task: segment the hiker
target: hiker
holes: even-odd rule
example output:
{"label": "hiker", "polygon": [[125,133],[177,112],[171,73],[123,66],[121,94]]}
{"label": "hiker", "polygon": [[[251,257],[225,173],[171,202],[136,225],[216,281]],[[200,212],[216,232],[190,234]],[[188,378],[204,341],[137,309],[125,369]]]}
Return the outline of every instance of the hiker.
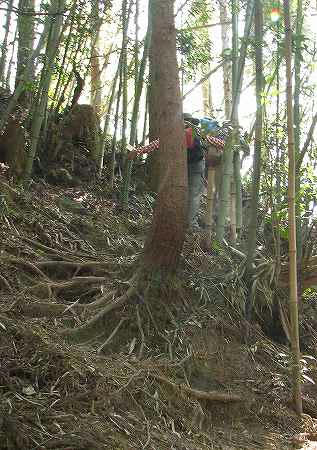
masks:
{"label": "hiker", "polygon": [[188,112],[183,114],[185,128],[187,151],[188,173],[188,212],[187,218],[190,231],[199,231],[200,227],[198,221],[198,214],[200,206],[201,198],[204,188],[205,159],[204,151],[201,140],[196,128],[200,123],[199,119],[193,118]]}
{"label": "hiker", "polygon": [[[204,188],[204,177],[205,165],[204,150],[201,141],[199,129],[200,120],[187,113],[183,113],[187,150],[188,174],[188,225],[191,231],[199,231],[200,227],[198,221],[198,215],[201,198]],[[135,156],[151,152],[159,148],[159,138],[148,145],[134,149],[129,153],[128,158],[132,160]]]}

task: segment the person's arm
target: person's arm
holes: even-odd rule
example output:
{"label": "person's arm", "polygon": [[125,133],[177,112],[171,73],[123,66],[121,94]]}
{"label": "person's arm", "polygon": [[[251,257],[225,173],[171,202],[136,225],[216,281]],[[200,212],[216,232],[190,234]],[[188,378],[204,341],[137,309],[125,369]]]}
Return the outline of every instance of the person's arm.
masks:
{"label": "person's arm", "polygon": [[128,159],[132,160],[133,159],[137,156],[140,155],[150,153],[153,151],[158,149],[159,147],[159,139],[156,139],[156,140],[152,142],[147,145],[141,147],[135,148],[130,145],[127,145],[127,149],[129,150],[128,156],[127,154]]}

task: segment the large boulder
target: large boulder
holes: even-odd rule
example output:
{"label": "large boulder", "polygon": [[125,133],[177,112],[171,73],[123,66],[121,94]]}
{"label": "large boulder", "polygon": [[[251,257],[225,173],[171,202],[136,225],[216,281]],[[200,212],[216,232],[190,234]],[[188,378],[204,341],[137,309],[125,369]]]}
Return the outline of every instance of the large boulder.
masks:
{"label": "large boulder", "polygon": [[94,158],[99,140],[100,130],[98,118],[92,106],[85,104],[76,105],[67,113],[62,116],[58,122],[51,124],[50,135],[49,151],[46,156],[48,160],[49,172],[51,181],[55,181],[60,184],[64,180],[66,184],[76,184],[82,181],[89,181],[97,174],[97,167]]}

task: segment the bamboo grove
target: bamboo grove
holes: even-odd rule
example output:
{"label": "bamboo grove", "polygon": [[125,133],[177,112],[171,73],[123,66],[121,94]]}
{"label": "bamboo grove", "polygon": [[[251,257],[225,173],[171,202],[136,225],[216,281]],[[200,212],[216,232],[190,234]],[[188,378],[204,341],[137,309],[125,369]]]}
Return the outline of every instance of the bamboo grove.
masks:
{"label": "bamboo grove", "polygon": [[[294,356],[295,404],[300,413],[298,312],[305,289],[315,287],[317,275],[315,260],[316,157],[315,128],[317,122],[316,91],[316,36],[312,19],[317,12],[312,2],[269,0],[209,0],[167,1],[164,8],[158,0],[89,0],[53,0],[49,1],[7,0],[1,4],[2,24],[0,59],[0,160],[9,166],[16,181],[25,184],[55,162],[55,174],[62,168],[63,155],[69,142],[85,137],[87,146],[87,164],[94,168],[94,176],[102,178],[106,170],[111,187],[120,179],[120,202],[123,209],[128,206],[134,162],[126,157],[130,149],[159,137],[166,156],[154,154],[146,159],[149,189],[159,192],[152,227],[145,244],[143,256],[128,297],[134,293],[136,284],[146,289],[154,271],[173,272],[177,266],[185,237],[183,206],[186,200],[185,162],[181,154],[170,150],[182,148],[182,127],[181,114],[190,104],[195,105],[191,112],[230,123],[230,136],[226,142],[218,175],[216,224],[211,219],[213,207],[208,212],[205,245],[219,248],[227,242],[243,255],[244,273],[247,297],[244,313],[251,315],[256,308],[255,291],[256,274],[265,267],[258,264],[259,243],[263,243],[274,262],[271,278],[277,286],[288,286],[290,295],[291,336]],[[151,268],[141,276],[140,266]],[[210,189],[210,201],[214,201],[216,193]],[[114,307],[118,307],[128,298],[124,296]],[[212,181],[217,178],[214,172],[208,175]],[[246,146],[241,145],[242,133]]]}

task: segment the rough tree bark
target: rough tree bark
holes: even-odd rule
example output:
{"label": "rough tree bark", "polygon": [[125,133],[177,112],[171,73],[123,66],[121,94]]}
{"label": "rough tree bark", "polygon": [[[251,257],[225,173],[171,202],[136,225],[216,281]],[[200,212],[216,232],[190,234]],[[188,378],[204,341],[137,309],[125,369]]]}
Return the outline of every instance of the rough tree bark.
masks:
{"label": "rough tree bark", "polygon": [[173,0],[167,0],[163,3],[152,1],[152,33],[151,50],[152,84],[155,83],[155,90],[159,95],[160,101],[156,103],[159,128],[160,148],[158,152],[160,165],[162,172],[157,203],[155,209],[152,228],[144,248],[144,266],[149,269],[172,271],[176,269],[181,250],[184,242],[186,225],[187,176],[186,165],[186,153],[184,149],[184,131],[182,115],[182,101],[180,91],[176,53],[176,34],[173,16]]}
{"label": "rough tree bark", "polygon": [[[136,296],[143,299],[146,306],[155,309],[157,301],[149,305],[147,301],[150,297],[149,290],[158,288],[166,293],[166,288],[172,287],[169,281],[176,271],[184,241],[186,227],[187,181],[186,158],[182,112],[182,103],[180,91],[176,53],[176,34],[173,11],[173,0],[167,0],[160,2],[152,0],[152,49],[151,53],[152,73],[152,82],[160,96],[160,101],[156,104],[157,109],[158,127],[160,142],[160,149],[158,153],[161,165],[164,170],[162,177],[151,230],[145,243],[143,254],[135,270],[135,274],[129,282],[130,286],[124,294],[110,301],[108,293],[97,304],[105,306],[92,319],[77,329],[64,331],[64,335],[76,341],[84,341],[106,332],[107,327],[105,319],[109,312],[127,305],[130,299]],[[119,311],[119,323],[101,348],[108,344],[115,334],[120,333],[119,329],[123,320]],[[133,314],[134,307],[131,303],[130,309],[131,326],[138,321]],[[134,314],[138,314],[138,307]]]}

